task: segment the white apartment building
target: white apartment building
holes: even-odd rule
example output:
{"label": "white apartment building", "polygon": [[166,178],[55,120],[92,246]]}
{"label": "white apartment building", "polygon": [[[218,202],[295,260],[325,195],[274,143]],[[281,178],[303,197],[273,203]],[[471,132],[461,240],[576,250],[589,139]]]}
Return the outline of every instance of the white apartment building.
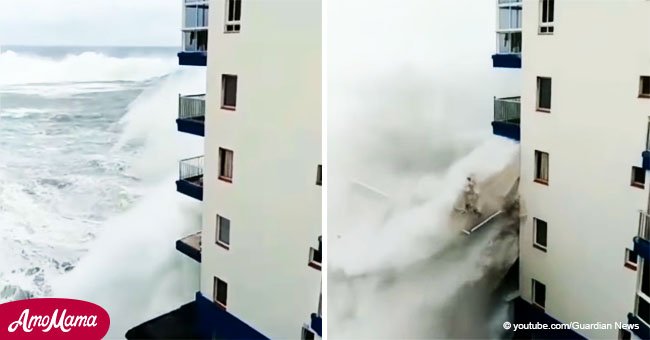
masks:
{"label": "white apartment building", "polygon": [[178,250],[200,262],[200,286],[195,300],[178,309],[132,329],[127,334],[127,338],[157,338],[175,335],[190,338],[246,339],[269,338],[294,339],[314,339],[322,336],[321,297],[321,35],[321,0],[183,0],[183,50],[178,54],[180,65],[207,66],[206,94],[179,95],[179,116],[176,121],[179,131],[204,137],[205,155],[181,160],[176,191],[202,201],[202,225],[197,227],[197,233],[179,240],[176,245]]}
{"label": "white apartment building", "polygon": [[[540,338],[650,338],[650,229],[647,220],[650,204],[650,184],[646,179],[650,164],[650,8],[649,0],[610,1],[606,0],[498,0],[497,52],[492,58],[495,67],[521,68],[522,86],[520,94],[498,94],[504,98],[495,99],[493,130],[495,134],[521,141],[520,194],[528,215],[520,227],[519,297],[515,304],[515,322],[528,322],[597,324],[590,329],[524,331],[516,336]],[[630,330],[617,329],[615,322],[632,325]],[[613,324],[613,329],[601,329],[597,323]]]}

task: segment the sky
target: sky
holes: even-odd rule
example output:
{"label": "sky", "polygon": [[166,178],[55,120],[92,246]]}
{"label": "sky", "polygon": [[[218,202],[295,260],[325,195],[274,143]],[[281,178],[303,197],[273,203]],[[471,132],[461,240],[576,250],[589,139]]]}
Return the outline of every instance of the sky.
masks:
{"label": "sky", "polygon": [[176,0],[0,0],[0,44],[7,45],[65,45],[88,46],[176,46],[180,44],[181,1]]}

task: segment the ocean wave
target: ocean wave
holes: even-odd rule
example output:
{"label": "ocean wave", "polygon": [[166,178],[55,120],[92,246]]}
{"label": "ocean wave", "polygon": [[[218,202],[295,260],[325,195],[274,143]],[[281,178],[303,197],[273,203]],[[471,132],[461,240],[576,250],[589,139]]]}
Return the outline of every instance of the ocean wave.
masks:
{"label": "ocean wave", "polygon": [[111,81],[140,81],[162,76],[174,71],[178,68],[175,57],[148,56],[119,58],[95,52],[85,52],[77,54],[71,54],[61,59],[54,59],[35,55],[19,53],[10,50],[0,53],[0,85],[7,85],[43,83],[76,82]]}

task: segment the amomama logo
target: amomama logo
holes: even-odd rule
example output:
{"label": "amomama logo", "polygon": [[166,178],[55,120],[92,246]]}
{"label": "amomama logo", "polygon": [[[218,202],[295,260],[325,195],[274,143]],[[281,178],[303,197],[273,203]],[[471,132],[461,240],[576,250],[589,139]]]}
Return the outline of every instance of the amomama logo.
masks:
{"label": "amomama logo", "polygon": [[20,300],[0,305],[0,339],[86,339],[90,340],[103,338],[108,331],[110,324],[110,318],[107,312],[101,307],[95,304],[81,300],[54,298],[41,298],[37,299]]}

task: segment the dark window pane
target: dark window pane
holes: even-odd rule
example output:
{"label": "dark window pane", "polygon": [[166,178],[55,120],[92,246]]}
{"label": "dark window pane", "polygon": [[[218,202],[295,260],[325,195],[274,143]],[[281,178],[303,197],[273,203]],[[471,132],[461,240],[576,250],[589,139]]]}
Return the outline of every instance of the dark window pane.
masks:
{"label": "dark window pane", "polygon": [[538,108],[546,109],[551,110],[551,78],[538,78]]}
{"label": "dark window pane", "polygon": [[227,283],[217,278],[216,277],[217,285],[217,293],[216,295],[217,301],[224,305],[228,304],[227,303]]}
{"label": "dark window pane", "polygon": [[646,296],[650,296],[650,260],[644,259],[643,258],[643,263],[642,274],[643,274],[641,282],[641,292],[643,292]]}
{"label": "dark window pane", "polygon": [[637,316],[647,323],[650,323],[650,304],[642,298],[637,296],[638,304]]}
{"label": "dark window pane", "polygon": [[632,170],[632,183],[634,184],[643,186],[645,183],[645,177],[646,171],[642,168],[637,167],[633,167]]}
{"label": "dark window pane", "polygon": [[235,4],[234,3],[235,8],[234,15],[234,19],[235,21],[239,21],[241,18],[241,0],[234,0]]}
{"label": "dark window pane", "polygon": [[548,0],[543,0],[542,3],[542,22],[548,22]]}
{"label": "dark window pane", "polygon": [[230,226],[230,220],[227,219],[220,216],[218,216],[219,222],[219,229],[218,240],[223,243],[229,245],[230,241],[229,242]]}
{"label": "dark window pane", "polygon": [[535,280],[533,280],[533,288],[534,302],[538,305],[542,307],[545,307],[545,285]]}
{"label": "dark window pane", "polygon": [[547,223],[544,221],[536,219],[536,243],[545,247],[547,246]]}
{"label": "dark window pane", "polygon": [[548,0],[549,4],[548,15],[548,22],[553,22],[554,20],[554,0]]}
{"label": "dark window pane", "polygon": [[641,79],[641,94],[646,95],[650,95],[650,76],[642,76]]}
{"label": "dark window pane", "polygon": [[235,108],[236,107],[237,87],[237,76],[225,75],[223,77],[223,106]]}
{"label": "dark window pane", "polygon": [[638,258],[637,259],[637,254],[633,251],[628,249],[627,252],[627,258],[626,260],[631,263],[637,264]]}
{"label": "dark window pane", "polygon": [[235,0],[228,0],[228,15],[227,20],[230,21],[234,20],[234,14],[235,6],[234,4]]}

